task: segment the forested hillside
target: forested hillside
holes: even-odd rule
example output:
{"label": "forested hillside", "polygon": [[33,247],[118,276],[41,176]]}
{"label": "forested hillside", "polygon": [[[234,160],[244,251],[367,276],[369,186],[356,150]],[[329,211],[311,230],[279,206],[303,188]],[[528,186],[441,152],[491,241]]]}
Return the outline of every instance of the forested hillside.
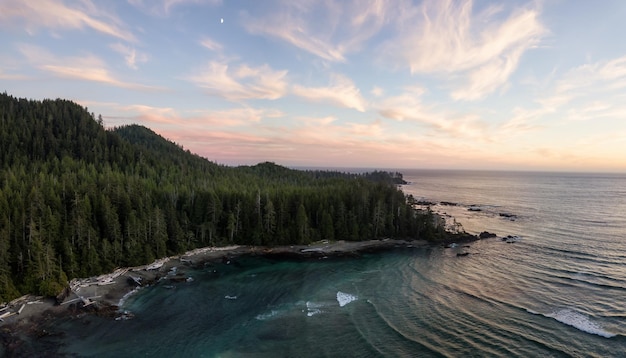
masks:
{"label": "forested hillside", "polygon": [[303,244],[321,239],[356,240],[384,237],[433,239],[442,233],[433,226],[431,213],[418,213],[411,208],[395,184],[402,180],[401,175],[378,172],[362,175],[315,171],[296,171],[270,163],[235,168],[219,165],[191,153],[144,127],[134,125],[108,130],[86,109],[66,100],[36,101],[16,98],[0,93],[0,302],[28,292],[53,296],[66,285],[69,278],[90,276],[110,271],[116,267],[146,264],[157,258],[208,245],[239,244],[262,245]]}

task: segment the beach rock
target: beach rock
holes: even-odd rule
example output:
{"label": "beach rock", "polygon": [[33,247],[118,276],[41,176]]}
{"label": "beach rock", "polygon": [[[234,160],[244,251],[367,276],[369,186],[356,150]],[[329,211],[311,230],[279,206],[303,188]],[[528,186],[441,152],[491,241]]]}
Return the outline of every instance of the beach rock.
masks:
{"label": "beach rock", "polygon": [[518,241],[519,237],[520,236],[507,235],[507,236],[502,238],[502,241],[505,241],[507,243],[514,243]]}
{"label": "beach rock", "polygon": [[480,233],[479,236],[480,239],[492,238],[497,236],[496,234],[485,231],[484,231]]}
{"label": "beach rock", "polygon": [[499,216],[502,217],[507,218],[513,220],[517,218],[517,215],[508,213],[499,213]]}
{"label": "beach rock", "polygon": [[56,304],[59,305],[63,302],[64,302],[67,297],[71,294],[71,290],[69,286],[66,286],[56,297]]}
{"label": "beach rock", "polygon": [[459,204],[452,202],[442,201],[441,200],[440,205],[445,206],[456,206]]}
{"label": "beach rock", "polygon": [[426,206],[434,206],[436,203],[428,201],[421,200],[416,202],[417,205]]}
{"label": "beach rock", "polygon": [[483,210],[477,207],[472,206],[467,209],[469,211],[476,212],[480,212]]}
{"label": "beach rock", "polygon": [[457,257],[461,257],[468,256],[469,254],[469,252],[465,252],[461,253],[457,253],[456,255]]}

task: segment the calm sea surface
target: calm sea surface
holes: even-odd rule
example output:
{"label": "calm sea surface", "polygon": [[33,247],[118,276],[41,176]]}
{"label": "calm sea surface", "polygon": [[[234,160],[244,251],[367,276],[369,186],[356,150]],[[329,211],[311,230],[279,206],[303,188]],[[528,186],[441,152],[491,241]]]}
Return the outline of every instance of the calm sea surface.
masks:
{"label": "calm sea surface", "polygon": [[[512,244],[495,238],[453,248],[431,247],[391,251],[355,259],[335,259],[301,262],[248,258],[239,260],[237,265],[219,265],[191,273],[193,280],[167,288],[165,283],[143,290],[129,299],[123,308],[136,314],[134,320],[114,321],[92,317],[85,321],[61,321],[59,327],[66,331],[62,352],[84,356],[111,357],[153,356],[172,357],[415,357],[450,356],[557,357],[626,357],[626,175],[613,175],[438,171],[404,171],[405,179],[411,182],[402,189],[408,194],[434,202],[455,202],[457,206],[433,206],[434,210],[450,215],[449,224],[455,219],[471,234],[486,230],[502,236],[518,236]],[[457,257],[460,252],[469,252],[469,256]]]}

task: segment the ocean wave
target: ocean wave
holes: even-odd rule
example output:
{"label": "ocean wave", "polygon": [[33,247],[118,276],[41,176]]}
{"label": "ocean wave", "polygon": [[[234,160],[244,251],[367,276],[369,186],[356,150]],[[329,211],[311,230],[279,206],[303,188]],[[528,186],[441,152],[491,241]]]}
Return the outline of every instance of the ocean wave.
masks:
{"label": "ocean wave", "polygon": [[124,305],[128,298],[135,294],[135,293],[139,292],[142,287],[137,287],[132,290],[128,292],[119,300],[118,305],[120,308]]}
{"label": "ocean wave", "polygon": [[278,314],[279,316],[280,311],[276,310],[271,310],[271,311],[257,315],[255,318],[262,321],[268,320],[277,316]]}
{"label": "ocean wave", "polygon": [[235,294],[234,296],[227,295],[223,297],[226,299],[232,300],[236,300],[238,298]]}
{"label": "ocean wave", "polygon": [[[601,336],[607,338],[611,338],[616,336],[616,334],[607,331],[602,328],[601,325],[591,320],[587,315],[577,312],[574,310],[566,308],[547,314],[541,314],[546,317],[554,319],[559,322],[573,327],[584,332]],[[538,315],[540,314],[529,309],[525,309],[530,313]]]}
{"label": "ocean wave", "polygon": [[321,303],[317,303],[308,301],[306,302],[307,312],[307,316],[310,317],[323,312],[321,308],[325,306]]}
{"label": "ocean wave", "polygon": [[340,307],[342,307],[349,303],[358,299],[358,297],[357,296],[346,293],[344,293],[340,291],[338,291],[336,296]]}

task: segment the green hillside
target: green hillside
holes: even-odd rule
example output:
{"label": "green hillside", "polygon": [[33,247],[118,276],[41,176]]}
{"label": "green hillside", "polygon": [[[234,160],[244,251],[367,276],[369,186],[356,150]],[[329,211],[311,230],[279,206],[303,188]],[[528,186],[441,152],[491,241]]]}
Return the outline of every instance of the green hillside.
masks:
{"label": "green hillside", "polygon": [[85,277],[111,271],[116,267],[145,264],[159,258],[202,246],[231,244],[264,245],[304,244],[321,239],[356,240],[384,237],[436,239],[441,234],[432,225],[430,214],[420,214],[413,210],[395,184],[402,176],[379,172],[361,175],[316,171],[299,171],[268,163],[234,168],[216,164],[189,152],[144,127],[132,125],[106,131],[95,116],[71,101],[59,100],[36,101],[16,98],[0,93],[0,301],[28,293],[54,295],[67,284],[68,278]]}

